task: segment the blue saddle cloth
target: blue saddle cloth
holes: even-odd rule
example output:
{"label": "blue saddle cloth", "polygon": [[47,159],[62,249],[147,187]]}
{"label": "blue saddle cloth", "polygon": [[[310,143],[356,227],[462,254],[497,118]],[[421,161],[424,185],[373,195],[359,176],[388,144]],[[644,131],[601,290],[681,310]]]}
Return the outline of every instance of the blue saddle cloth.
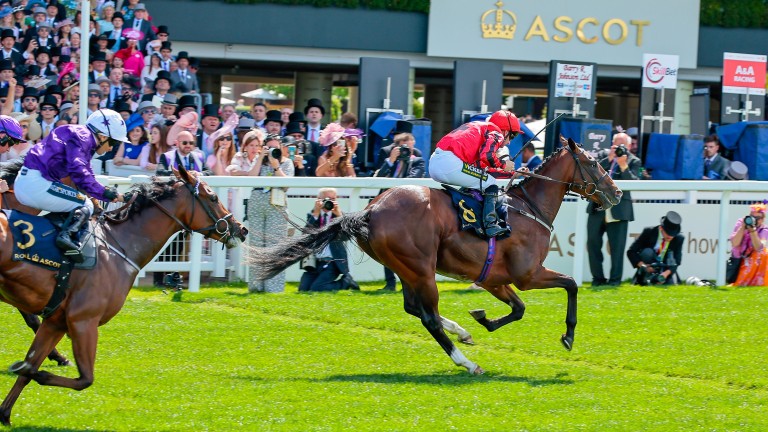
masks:
{"label": "blue saddle cloth", "polygon": [[[35,216],[13,210],[3,210],[7,218],[13,239],[13,261],[25,261],[52,270],[57,270],[61,267],[63,259],[63,252],[56,246],[55,241],[61,225],[66,218],[67,214],[50,214],[43,216]],[[80,236],[85,240],[82,252],[85,258],[84,262],[76,264],[74,268],[83,269],[91,269],[95,267],[96,257],[95,236],[91,235]],[[90,221],[87,229],[90,230]]]}
{"label": "blue saddle cloth", "polygon": [[[450,195],[454,207],[457,211],[457,215],[462,232],[463,231],[473,230],[480,238],[487,238],[483,225],[482,217],[483,213],[483,197],[480,191],[462,188],[457,189],[445,184],[441,184]],[[507,227],[506,219],[507,215],[506,207],[501,200],[497,200],[496,207],[496,211],[502,228]],[[509,234],[497,236],[499,240],[508,236]]]}

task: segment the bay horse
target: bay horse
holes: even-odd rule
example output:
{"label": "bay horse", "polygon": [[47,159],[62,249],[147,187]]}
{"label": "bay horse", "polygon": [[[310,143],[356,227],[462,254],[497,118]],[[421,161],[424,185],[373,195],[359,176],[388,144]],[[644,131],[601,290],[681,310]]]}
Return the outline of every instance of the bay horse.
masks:
{"label": "bay horse", "polygon": [[[320,229],[308,229],[300,236],[281,240],[276,246],[252,250],[251,258],[257,265],[257,279],[268,279],[307,255],[321,250],[333,239],[354,240],[363,251],[398,274],[402,282],[405,312],[421,319],[422,324],[456,364],[465,367],[471,374],[482,374],[484,369],[465,357],[446,335],[445,330],[458,335],[460,341],[473,342],[469,333],[454,322],[440,315],[438,307],[439,295],[435,279],[435,272],[462,280],[478,280],[483,272],[489,246],[488,241],[460,229],[456,212],[447,191],[425,187],[402,186],[390,189],[377,197],[362,211],[346,214]],[[552,224],[567,192],[573,192],[605,209],[618,203],[622,194],[599,163],[573,141],[561,138],[562,148],[548,157],[530,177],[507,189],[503,199],[508,208],[506,223],[512,228],[512,235],[497,242],[495,258],[481,286],[512,309],[510,314],[497,319],[487,319],[483,310],[470,311],[473,317],[490,332],[523,317],[525,305],[509,285],[513,284],[521,291],[562,286],[567,291],[566,333],[560,337],[565,349],[572,349],[577,321],[577,285],[572,277],[546,268],[542,265],[549,251]]]}
{"label": "bay horse", "polygon": [[[215,193],[198,176],[181,168],[168,181],[154,179],[153,183],[134,186],[130,192],[133,196],[120,219],[108,218],[95,225],[94,234],[97,239],[98,264],[91,270],[73,270],[65,298],[55,312],[43,321],[24,360],[13,364],[9,370],[19,375],[12,388],[0,406],[0,423],[10,424],[11,410],[25,386],[33,380],[39,384],[83,390],[94,382],[94,368],[99,326],[105,324],[120,311],[138,273],[161,249],[176,231],[196,232],[223,243],[229,248],[235,247],[246,239],[247,229],[232,216]],[[46,306],[54,291],[55,273],[26,262],[12,261],[13,240],[9,233],[7,217],[0,216],[0,299],[27,313],[39,314]],[[71,338],[73,355],[79,374],[79,378],[68,378],[37,369],[46,357],[66,333]]]}

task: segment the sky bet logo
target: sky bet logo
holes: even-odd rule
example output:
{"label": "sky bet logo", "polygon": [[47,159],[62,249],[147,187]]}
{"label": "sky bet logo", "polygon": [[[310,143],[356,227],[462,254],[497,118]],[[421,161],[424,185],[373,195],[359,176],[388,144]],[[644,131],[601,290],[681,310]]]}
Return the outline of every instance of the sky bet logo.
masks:
{"label": "sky bet logo", "polygon": [[656,58],[652,58],[646,65],[645,72],[647,80],[652,83],[656,84],[660,82],[667,76],[676,76],[678,69],[669,67],[662,65],[660,61]]}

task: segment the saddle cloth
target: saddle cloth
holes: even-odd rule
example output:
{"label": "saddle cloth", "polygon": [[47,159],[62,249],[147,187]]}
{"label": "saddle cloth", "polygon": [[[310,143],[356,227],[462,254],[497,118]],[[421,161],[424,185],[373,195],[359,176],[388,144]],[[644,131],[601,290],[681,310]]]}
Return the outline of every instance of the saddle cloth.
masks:
{"label": "saddle cloth", "polygon": [[[449,185],[442,184],[443,188],[451,197],[454,208],[457,210],[457,216],[462,231],[474,231],[479,237],[487,239],[484,228],[482,219],[483,197],[479,191],[465,188],[457,189]],[[497,200],[496,207],[496,211],[499,218],[499,223],[502,228],[507,226],[506,222],[507,210],[502,200]],[[496,237],[500,240],[508,236],[508,233]]]}
{"label": "saddle cloth", "polygon": [[[56,246],[55,241],[62,225],[68,217],[68,213],[51,213],[44,216],[36,216],[13,210],[4,210],[13,239],[13,261],[25,261],[52,270],[57,270],[62,266],[63,252]],[[76,263],[74,269],[93,269],[97,263],[96,254],[96,242],[93,234],[93,222],[90,221],[81,233],[81,238],[84,243],[81,252],[85,258],[83,263]]]}

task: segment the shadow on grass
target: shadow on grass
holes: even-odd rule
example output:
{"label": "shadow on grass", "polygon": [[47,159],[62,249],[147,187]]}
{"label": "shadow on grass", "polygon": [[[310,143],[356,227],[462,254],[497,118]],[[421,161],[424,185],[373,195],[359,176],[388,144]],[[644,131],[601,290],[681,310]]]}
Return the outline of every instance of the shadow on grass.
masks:
{"label": "shadow on grass", "polygon": [[85,429],[61,428],[26,426],[20,427],[13,427],[13,431],[28,432],[76,432],[87,431],[106,432],[110,430]]}
{"label": "shadow on grass", "polygon": [[483,381],[493,382],[522,383],[527,384],[532,387],[538,387],[556,385],[573,385],[575,381],[567,377],[567,373],[559,373],[551,378],[537,378],[517,376],[510,376],[491,372],[480,376],[471,375],[464,371],[457,370],[455,374],[424,374],[426,375],[397,373],[334,375],[324,378],[307,380],[314,382],[361,382],[383,384],[411,383],[418,384],[453,385],[473,385]]}

